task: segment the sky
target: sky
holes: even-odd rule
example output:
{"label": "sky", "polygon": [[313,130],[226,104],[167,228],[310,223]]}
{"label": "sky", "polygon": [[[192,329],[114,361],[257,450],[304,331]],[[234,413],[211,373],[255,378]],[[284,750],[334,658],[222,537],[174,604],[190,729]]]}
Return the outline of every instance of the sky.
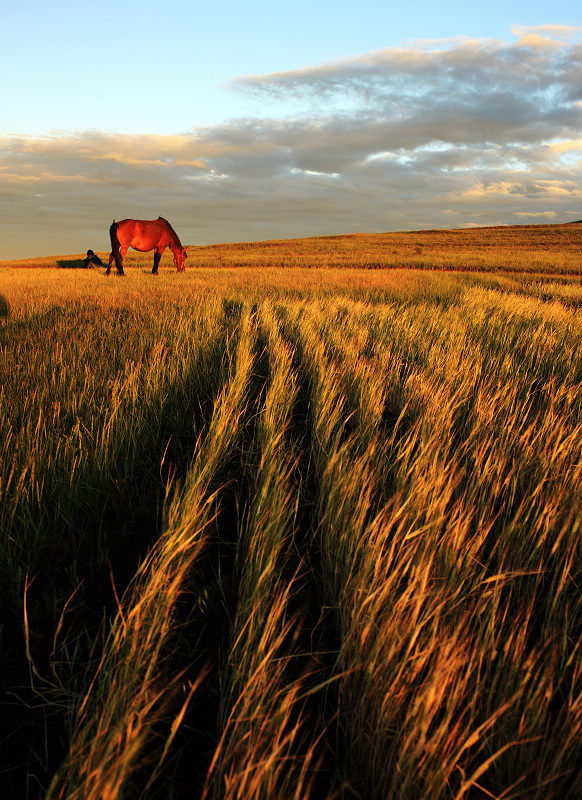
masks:
{"label": "sky", "polygon": [[178,0],[106,0],[89,5],[58,0],[51,3],[26,0],[2,9],[3,41],[0,59],[0,259],[107,250],[111,219],[168,217],[185,245],[360,232],[572,221],[582,217],[582,6],[569,0],[471,3],[449,0],[394,4],[372,0],[275,4],[262,1],[195,3]]}

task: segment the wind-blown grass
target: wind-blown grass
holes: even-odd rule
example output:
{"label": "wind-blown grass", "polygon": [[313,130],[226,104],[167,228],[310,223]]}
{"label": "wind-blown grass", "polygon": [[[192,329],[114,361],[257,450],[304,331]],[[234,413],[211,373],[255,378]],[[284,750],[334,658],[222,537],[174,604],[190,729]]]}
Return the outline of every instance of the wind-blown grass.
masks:
{"label": "wind-blown grass", "polygon": [[[155,725],[163,712],[164,698],[168,691],[162,666],[171,644],[175,605],[185,590],[187,577],[204,544],[204,533],[212,514],[212,482],[236,442],[246,389],[252,363],[247,314],[241,325],[241,334],[236,353],[236,368],[216,402],[208,432],[197,446],[183,487],[170,504],[165,530],[138,570],[114,620],[94,682],[80,704],[77,723],[71,737],[71,745],[64,766],[55,779],[47,797],[97,799],[122,797]],[[183,707],[176,718],[179,723],[184,713]],[[198,681],[190,687],[189,696],[197,687]]]}
{"label": "wind-blown grass", "polygon": [[13,271],[2,287],[10,311],[0,324],[0,496],[4,687],[25,731],[43,719],[48,739],[29,737],[27,754],[17,730],[5,727],[4,795],[18,797],[39,783],[48,797],[188,797],[575,798],[582,794],[582,676],[581,525],[582,337],[578,281],[512,274],[352,270],[224,270],[152,277],[134,269],[123,282],[91,272]]}
{"label": "wind-blown grass", "polygon": [[281,338],[271,304],[267,300],[260,308],[261,341],[268,354],[269,379],[264,401],[256,422],[253,457],[257,462],[253,499],[240,531],[240,574],[237,609],[233,624],[231,649],[224,669],[220,719],[222,731],[210,768],[204,795],[220,798],[302,798],[309,795],[309,787],[313,780],[316,737],[307,735],[304,714],[306,681],[293,662],[300,660],[296,640],[300,621],[290,611],[290,598],[296,590],[297,576],[293,566],[292,538],[297,507],[293,452],[286,440],[297,391],[296,379],[292,366],[293,351]]}
{"label": "wind-blown grass", "polygon": [[[414,358],[404,370],[376,331],[374,366],[366,375],[367,329],[349,339],[350,313],[341,325],[323,307],[302,320],[301,338],[322,343],[305,351],[313,388],[314,457],[319,475],[319,516],[328,604],[337,606],[343,643],[338,670],[350,672],[341,680],[340,699],[344,729],[365,796],[461,797],[477,785],[494,795],[563,796],[578,791],[573,764],[580,751],[576,660],[580,645],[580,629],[565,620],[579,619],[580,603],[572,568],[581,558],[578,538],[580,447],[579,419],[562,406],[564,394],[578,406],[579,344],[565,350],[561,334],[570,338],[574,314],[559,315],[564,328],[548,330],[546,310],[538,303],[535,310],[542,326],[519,324],[519,348],[486,347],[486,361],[474,343],[484,329],[454,308],[444,313],[419,305],[413,315],[385,315],[391,334],[405,335]],[[403,406],[390,431],[381,429],[382,390],[398,382]],[[569,744],[547,757],[546,746],[557,724]],[[394,464],[387,497],[380,464]],[[573,698],[568,712],[556,702],[556,693]],[[489,346],[496,329],[488,318],[484,338]],[[529,315],[530,302],[519,301],[510,307]],[[569,389],[556,398],[555,375]],[[347,438],[344,420],[356,428]],[[362,380],[362,391],[345,390]],[[439,315],[441,336],[432,334]],[[511,324],[504,316],[503,336]],[[480,308],[471,295],[471,308]]]}

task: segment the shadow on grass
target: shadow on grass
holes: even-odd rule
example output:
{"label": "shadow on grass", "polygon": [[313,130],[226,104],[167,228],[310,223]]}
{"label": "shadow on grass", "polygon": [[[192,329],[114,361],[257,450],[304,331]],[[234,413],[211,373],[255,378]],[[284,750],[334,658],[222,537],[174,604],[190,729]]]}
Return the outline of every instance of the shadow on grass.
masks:
{"label": "shadow on grass", "polygon": [[9,304],[7,300],[4,296],[0,294],[0,319],[7,318],[10,314],[10,308]]}
{"label": "shadow on grass", "polygon": [[94,268],[95,265],[91,264],[87,267],[85,264],[85,259],[73,259],[65,260],[61,259],[56,262],[58,267],[62,269],[77,269]]}
{"label": "shadow on grass", "polygon": [[[30,572],[35,576],[27,593],[27,642],[23,636],[17,572],[15,565],[4,563],[0,546],[0,707],[7,706],[8,713],[0,713],[0,738],[3,764],[0,770],[0,798],[34,797],[37,785],[46,786],[66,753],[68,738],[65,704],[52,703],[28,681],[31,656],[39,673],[48,677],[55,662],[56,629],[63,643],[62,673],[77,693],[88,688],[83,673],[87,664],[87,681],[92,679],[92,646],[102,647],[102,629],[117,612],[119,601],[144,557],[164,529],[163,511],[166,486],[185,480],[200,432],[209,428],[215,399],[222,385],[222,369],[205,370],[204,364],[219,364],[226,349],[228,332],[233,328],[224,317],[224,332],[208,342],[206,355],[190,359],[178,381],[161,384],[158,393],[150,396],[152,415],[144,414],[144,426],[137,429],[130,460],[118,470],[111,462],[111,475],[100,478],[88,463],[86,472],[61,492],[58,468],[48,475],[44,498],[53,511],[57,540],[43,522],[42,505],[28,507],[29,516],[13,528],[16,537],[32,522],[41,533]],[[193,675],[208,659],[218,662],[218,651],[226,647],[227,619],[222,612],[222,586],[217,577],[230,587],[235,560],[237,520],[236,499],[234,495],[215,521],[215,550],[210,550],[191,579],[207,599],[204,613],[195,614],[187,602],[182,614],[191,616],[192,633],[183,646],[188,652],[175,655],[176,671],[187,665]],[[210,724],[218,718],[216,678],[209,691],[201,695],[197,707],[206,727],[198,738],[202,752],[211,752],[211,744],[219,733]],[[67,618],[55,619],[55,609],[63,607],[63,600],[75,593]],[[134,319],[124,309],[115,319],[120,323],[120,334]],[[211,758],[195,761],[202,783]],[[47,329],[53,314],[62,316],[62,308],[46,311]],[[69,653],[67,642],[74,642],[70,665],[65,663]],[[75,311],[70,324],[84,321]],[[147,781],[147,770],[135,778]],[[208,380],[198,381],[201,368]],[[220,474],[217,484],[227,480]],[[4,327],[0,324],[0,345]],[[93,311],[85,310],[89,320]],[[29,567],[23,563],[21,573]]]}

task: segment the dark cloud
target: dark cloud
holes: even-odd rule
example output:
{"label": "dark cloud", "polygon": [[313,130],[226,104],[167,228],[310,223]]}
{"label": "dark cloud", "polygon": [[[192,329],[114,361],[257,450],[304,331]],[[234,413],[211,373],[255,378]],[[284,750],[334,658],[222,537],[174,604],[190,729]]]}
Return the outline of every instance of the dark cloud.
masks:
{"label": "dark cloud", "polygon": [[107,249],[107,230],[112,218],[168,216],[187,243],[411,228],[577,219],[581,216],[582,186],[578,171],[582,160],[582,46],[571,42],[573,30],[557,26],[518,31],[515,43],[461,41],[393,49],[314,69],[241,79],[235,85],[266,98],[270,96],[305,104],[291,119],[243,119],[177,136],[125,136],[92,132],[39,138],[13,137],[0,140],[0,202],[2,225],[0,257]]}

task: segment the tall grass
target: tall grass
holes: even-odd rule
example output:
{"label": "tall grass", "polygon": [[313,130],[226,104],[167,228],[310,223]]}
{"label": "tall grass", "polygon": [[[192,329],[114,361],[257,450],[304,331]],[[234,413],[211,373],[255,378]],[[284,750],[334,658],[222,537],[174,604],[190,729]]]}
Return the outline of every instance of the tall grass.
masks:
{"label": "tall grass", "polygon": [[[236,367],[216,402],[208,432],[198,443],[184,485],[170,502],[165,530],[141,565],[112,625],[94,681],[79,707],[77,724],[72,734],[69,752],[61,770],[55,777],[47,797],[97,799],[122,797],[143,755],[145,746],[164,710],[164,701],[177,678],[166,681],[163,664],[170,648],[176,603],[185,590],[189,571],[204,545],[204,533],[213,513],[212,483],[236,442],[243,409],[243,402],[253,360],[248,313],[241,323],[241,333],[236,352]],[[185,710],[183,705],[175,719],[173,733],[180,722]],[[186,703],[202,679],[201,675],[190,687]]]}
{"label": "tall grass", "polygon": [[[555,373],[560,371],[561,397],[578,400],[579,343],[565,351],[556,330],[547,330],[548,310],[538,303],[536,310],[545,333],[540,364],[540,329],[529,321],[519,329],[519,350],[494,347],[497,358],[485,361],[474,343],[479,331],[457,307],[444,312],[419,304],[412,315],[398,308],[384,312],[385,339],[377,333],[373,367],[366,366],[367,329],[352,333],[354,313],[342,324],[323,307],[303,316],[299,326],[312,387],[313,443],[319,481],[318,511],[328,602],[336,606],[343,643],[338,669],[349,674],[341,682],[342,721],[358,784],[367,796],[462,797],[475,786],[494,796],[560,797],[578,791],[573,764],[580,753],[578,658],[581,630],[565,621],[579,618],[580,605],[572,570],[578,563],[580,430],[555,395]],[[382,429],[383,392],[400,382],[401,413],[392,409],[391,430]],[[403,372],[390,340],[396,334],[400,351],[414,355]],[[575,315],[564,311],[560,333],[570,337]],[[554,752],[551,742],[557,725],[569,745]],[[393,464],[388,493],[377,464]],[[485,339],[490,345],[495,329],[487,318]],[[572,698],[568,710],[556,700],[562,695]],[[511,306],[528,314],[528,301]],[[541,397],[533,410],[532,389]]]}
{"label": "tall grass", "polygon": [[0,570],[11,601],[22,592],[24,573],[36,574],[48,558],[57,561],[79,554],[89,558],[94,568],[102,565],[109,512],[132,505],[140,493],[160,493],[160,458],[171,437],[192,436],[195,408],[215,382],[215,363],[225,337],[217,323],[219,309],[209,303],[186,316],[145,317],[138,309],[101,315],[93,309],[73,305],[40,313],[14,322],[1,356],[3,380],[0,389],[0,438],[2,451],[0,521],[4,535],[0,550]]}
{"label": "tall grass", "polygon": [[238,604],[233,622],[231,647],[222,677],[221,735],[211,765],[204,795],[220,798],[302,798],[309,795],[309,787],[313,780],[316,737],[307,729],[304,714],[306,683],[295,662],[299,660],[296,641],[300,622],[290,609],[290,599],[298,583],[292,543],[298,492],[293,479],[295,457],[285,437],[298,391],[292,364],[293,352],[280,336],[272,305],[267,300],[260,308],[260,340],[268,354],[268,383],[262,407],[258,409],[252,457],[257,463],[252,502],[244,518],[240,533]]}
{"label": "tall grass", "polygon": [[[582,721],[581,480],[582,388],[582,330],[577,283],[512,275],[312,270],[303,287],[293,284],[298,272],[237,270],[161,277],[154,290],[141,272],[106,282],[95,300],[96,273],[83,273],[62,286],[40,269],[34,282],[10,275],[9,314],[0,331],[1,485],[3,600],[6,621],[22,615],[24,637],[6,626],[6,643],[28,663],[38,709],[60,716],[65,757],[28,770],[55,797],[174,797],[575,798],[581,795]],[[122,542],[133,548],[134,573],[122,598],[91,609],[96,576],[111,569],[116,587]],[[207,598],[214,592],[230,595],[220,610],[220,637],[202,635],[215,618]],[[8,660],[3,672],[15,707],[27,703]],[[94,651],[66,640],[80,630],[94,639]],[[200,707],[213,724],[200,731]],[[232,539],[236,558],[223,555]],[[335,652],[319,653],[324,640]]]}

